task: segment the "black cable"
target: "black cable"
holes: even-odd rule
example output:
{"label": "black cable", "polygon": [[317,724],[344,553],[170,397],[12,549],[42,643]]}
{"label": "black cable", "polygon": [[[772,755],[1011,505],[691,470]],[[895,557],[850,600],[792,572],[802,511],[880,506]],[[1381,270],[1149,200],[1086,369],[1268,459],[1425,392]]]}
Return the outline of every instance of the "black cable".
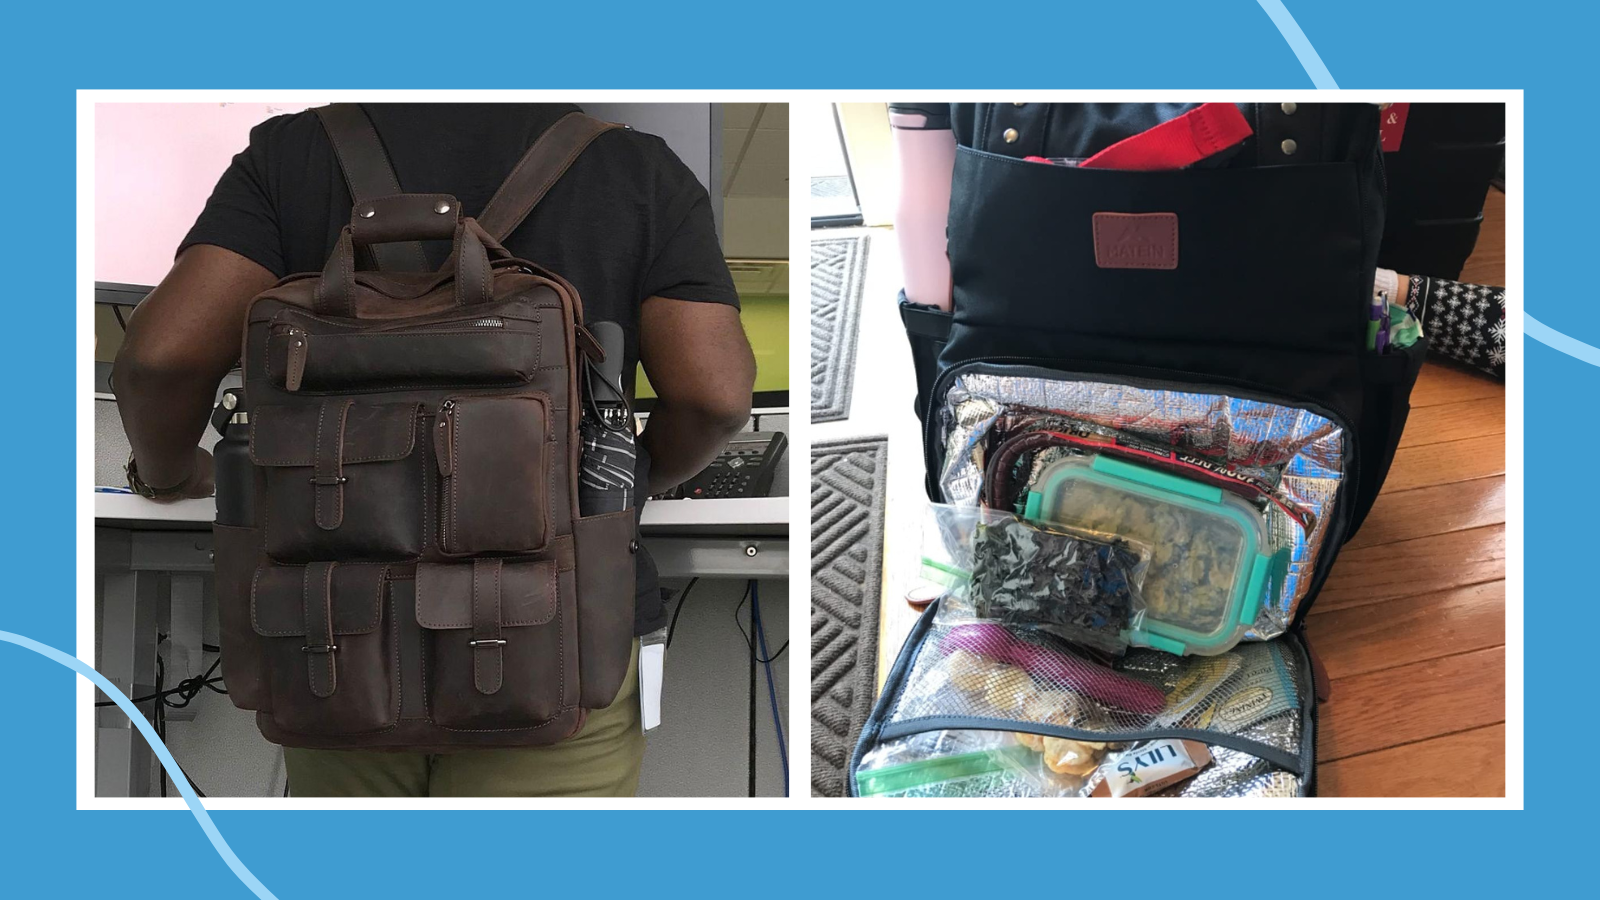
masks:
{"label": "black cable", "polygon": [[[165,725],[165,701],[163,696],[162,702],[157,704],[154,710],[154,721],[157,737],[164,746],[166,742]],[[156,658],[157,670],[155,685],[158,697],[162,695],[162,689],[164,685],[164,663],[162,657],[158,654]],[[164,766],[159,766],[160,794],[163,798],[167,797],[167,774]]]}
{"label": "black cable", "polygon": [[[745,630],[742,623],[739,619],[739,613],[743,606],[750,599],[754,581],[749,581],[745,592],[733,613],[736,624],[749,647],[755,652],[754,638]],[[756,662],[763,664],[769,664],[778,660],[788,648],[790,642],[786,640],[780,648],[769,657],[756,656]]]}
{"label": "black cable", "polygon": [[[163,689],[162,679],[158,677],[158,689],[156,693],[130,699],[135,704],[156,700],[162,701],[161,705],[180,709],[186,707],[201,690],[209,689],[217,693],[226,694],[227,690],[219,689],[215,685],[224,683],[223,677],[211,677],[220,664],[220,657],[201,675],[182,680],[173,689]],[[95,707],[105,707],[117,705],[114,700],[96,701]],[[171,702],[165,698],[182,694],[182,702]],[[158,655],[158,672],[162,671],[162,661]]]}
{"label": "black cable", "polygon": [[[757,797],[757,708],[756,699],[757,677],[757,654],[754,645],[751,643],[749,656],[748,701],[748,797]],[[748,585],[746,595],[748,597]]]}
{"label": "black cable", "polygon": [[[211,664],[204,674],[182,680],[175,688],[168,690],[164,687],[165,679],[164,658],[157,653],[155,683],[156,693],[130,701],[135,703],[159,700],[152,712],[151,718],[157,738],[166,745],[166,708],[184,708],[203,689],[209,688],[220,693],[227,693],[214,687],[222,678],[210,678],[211,674],[220,666],[220,657]],[[207,798],[206,794],[179,763],[178,769],[198,798]],[[168,774],[164,765],[159,767],[160,788],[159,795],[164,798],[168,796]],[[181,703],[173,703],[165,698],[179,694],[185,695]],[[96,702],[96,707],[116,705],[114,700]],[[158,640],[165,640],[165,635],[158,635]],[[202,645],[209,651],[212,645]]]}
{"label": "black cable", "polygon": [[[787,745],[783,730],[782,717],[778,704],[776,686],[770,659],[763,667],[765,672],[774,724],[780,761],[782,768],[784,797],[789,796],[789,765],[787,755]],[[758,644],[762,653],[766,652],[765,626],[761,618],[759,599],[759,586],[753,578],[749,584],[752,615],[752,630],[756,633]]]}
{"label": "black cable", "polygon": [[700,578],[696,577],[691,579],[679,594],[678,603],[670,623],[666,644],[666,648],[670,649],[677,623],[691,591],[696,585]]}

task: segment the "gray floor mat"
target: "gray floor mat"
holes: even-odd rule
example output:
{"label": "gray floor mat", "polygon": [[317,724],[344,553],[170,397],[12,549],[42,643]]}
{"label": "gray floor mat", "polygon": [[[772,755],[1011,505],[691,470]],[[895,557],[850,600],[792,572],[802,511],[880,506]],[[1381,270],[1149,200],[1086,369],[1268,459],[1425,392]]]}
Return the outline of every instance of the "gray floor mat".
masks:
{"label": "gray floor mat", "polygon": [[848,418],[852,391],[860,310],[868,247],[868,236],[859,236],[813,239],[811,246],[811,421],[830,422]]}
{"label": "gray floor mat", "polygon": [[811,638],[812,796],[844,796],[848,761],[874,700],[883,554],[885,488],[888,442],[885,436],[814,443],[812,450]]}

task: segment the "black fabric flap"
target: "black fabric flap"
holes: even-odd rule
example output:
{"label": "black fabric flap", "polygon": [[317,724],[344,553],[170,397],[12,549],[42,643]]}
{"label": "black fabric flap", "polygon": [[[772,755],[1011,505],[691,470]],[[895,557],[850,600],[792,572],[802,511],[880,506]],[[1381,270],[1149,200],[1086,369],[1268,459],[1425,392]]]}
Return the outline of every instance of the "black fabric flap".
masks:
{"label": "black fabric flap", "polygon": [[[497,580],[492,571],[480,566],[478,576],[486,582],[478,585],[478,590],[499,590],[500,625],[505,626],[534,626],[546,624],[555,617],[558,596],[556,567],[554,561],[516,562],[505,561],[500,566]],[[433,630],[467,629],[473,627],[472,615],[474,583],[474,564],[466,562],[446,564],[421,563],[416,568],[416,618],[422,627]]]}
{"label": "black fabric flap", "polygon": [[[257,569],[252,586],[251,601],[251,623],[256,634],[269,637],[300,637],[307,633],[304,614],[305,595],[307,588],[307,567],[264,565]],[[331,621],[335,635],[358,635],[372,633],[380,625],[386,567],[378,564],[335,564],[332,575],[331,600]]]}
{"label": "black fabric flap", "polygon": [[[310,467],[314,464],[320,424],[336,428],[339,401],[331,400],[325,404],[314,402],[290,406],[264,405],[251,410],[250,457],[257,465],[273,467],[291,466]],[[342,464],[347,465],[403,459],[413,452],[419,404],[413,403],[371,404],[352,403],[345,415]],[[322,422],[325,414],[330,421]]]}

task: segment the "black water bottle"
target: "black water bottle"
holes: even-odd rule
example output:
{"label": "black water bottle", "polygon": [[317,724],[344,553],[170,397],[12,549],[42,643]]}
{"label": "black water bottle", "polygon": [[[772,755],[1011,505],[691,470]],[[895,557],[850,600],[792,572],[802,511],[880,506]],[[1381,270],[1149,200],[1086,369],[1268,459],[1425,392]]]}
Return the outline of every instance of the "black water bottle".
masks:
{"label": "black water bottle", "polygon": [[244,407],[241,393],[230,388],[223,396],[212,423],[222,436],[213,449],[215,489],[216,521],[219,525],[254,527],[254,469],[249,454],[249,413]]}
{"label": "black water bottle", "polygon": [[580,462],[579,485],[580,515],[587,516],[616,512],[634,506],[635,457],[636,453],[633,417],[622,387],[623,352],[623,331],[615,322],[597,322],[590,329],[603,353],[603,362],[586,364],[585,395],[580,430],[583,446]]}

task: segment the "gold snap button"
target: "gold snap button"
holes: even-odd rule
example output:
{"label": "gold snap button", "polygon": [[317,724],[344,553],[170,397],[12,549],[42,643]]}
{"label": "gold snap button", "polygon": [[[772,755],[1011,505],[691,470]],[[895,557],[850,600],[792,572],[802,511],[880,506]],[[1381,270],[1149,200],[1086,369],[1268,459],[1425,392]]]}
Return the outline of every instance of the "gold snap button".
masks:
{"label": "gold snap button", "polygon": [[1297,144],[1295,140],[1291,139],[1285,139],[1281,144],[1281,150],[1286,156],[1295,154],[1297,150]]}
{"label": "gold snap button", "polygon": [[1280,105],[1281,111],[1286,115],[1294,115],[1297,109],[1297,104],[1293,102],[1287,102]]}
{"label": "gold snap button", "polygon": [[1006,143],[1013,143],[1018,139],[1019,135],[1018,131],[1013,128],[1008,128],[1003,133],[1003,138]]}
{"label": "gold snap button", "polygon": [[1024,107],[1026,104],[1022,102],[1015,102],[1013,105],[1018,108]]}

